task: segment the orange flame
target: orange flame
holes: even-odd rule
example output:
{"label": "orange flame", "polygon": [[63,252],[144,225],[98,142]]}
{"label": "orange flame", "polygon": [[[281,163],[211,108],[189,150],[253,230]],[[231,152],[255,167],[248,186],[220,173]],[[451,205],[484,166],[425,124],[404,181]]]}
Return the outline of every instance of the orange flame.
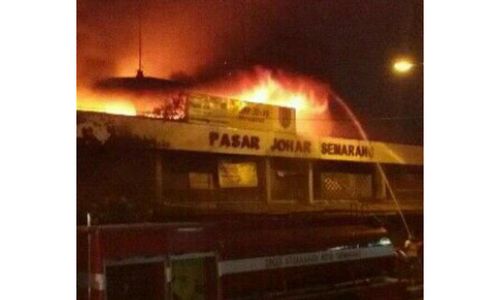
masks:
{"label": "orange flame", "polygon": [[136,93],[123,91],[107,92],[100,92],[84,89],[86,90],[79,90],[77,96],[77,110],[128,116],[142,116],[152,118],[160,118],[170,120],[182,120],[185,116],[185,107],[181,105],[184,99],[180,99],[179,96],[184,93],[180,92],[163,92],[157,93],[149,91],[145,91],[140,93]]}
{"label": "orange flame", "polygon": [[256,67],[252,71],[246,72],[242,72],[204,88],[204,91],[226,97],[252,102],[261,103],[294,108],[296,112],[297,126],[297,131],[306,134],[329,134],[332,130],[333,124],[330,117],[329,106],[329,100],[334,94],[327,85],[304,76],[289,74],[282,71],[274,71],[260,67]]}
{"label": "orange flame", "polygon": [[[304,76],[289,74],[282,71],[275,71],[256,66],[252,71],[243,71],[219,80],[192,89],[196,91],[219,96],[253,102],[294,108],[296,112],[296,126],[299,133],[314,135],[329,135],[333,130],[333,123],[330,116],[329,107],[329,101],[334,95],[328,85]],[[166,118],[170,120],[176,120],[183,119],[184,115],[179,113],[179,108],[169,102],[176,97],[176,93],[163,95],[143,93],[139,96],[131,93],[103,94],[86,90],[78,91],[77,104],[78,110],[101,112],[113,114],[132,116],[138,115],[156,118]]]}
{"label": "orange flame", "polygon": [[78,91],[77,102],[77,110],[85,111],[100,112],[111,114],[130,116],[134,116],[138,115],[136,107],[133,101],[123,96],[109,95],[104,96],[99,94],[88,91]]}

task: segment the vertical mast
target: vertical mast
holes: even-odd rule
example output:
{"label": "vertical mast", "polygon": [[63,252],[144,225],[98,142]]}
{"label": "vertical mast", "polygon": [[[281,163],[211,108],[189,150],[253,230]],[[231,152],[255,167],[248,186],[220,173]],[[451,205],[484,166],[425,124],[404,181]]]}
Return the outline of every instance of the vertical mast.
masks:
{"label": "vertical mast", "polygon": [[136,76],[137,78],[141,78],[144,77],[143,71],[142,68],[142,1],[139,1],[138,14],[139,29],[138,36],[138,68]]}

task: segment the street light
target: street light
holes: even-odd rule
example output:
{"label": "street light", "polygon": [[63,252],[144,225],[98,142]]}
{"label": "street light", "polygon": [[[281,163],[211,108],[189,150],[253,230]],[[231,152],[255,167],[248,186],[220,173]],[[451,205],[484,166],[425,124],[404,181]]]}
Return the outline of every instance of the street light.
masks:
{"label": "street light", "polygon": [[407,73],[414,67],[414,63],[410,60],[405,58],[401,58],[396,60],[393,65],[393,69],[396,73],[403,74]]}

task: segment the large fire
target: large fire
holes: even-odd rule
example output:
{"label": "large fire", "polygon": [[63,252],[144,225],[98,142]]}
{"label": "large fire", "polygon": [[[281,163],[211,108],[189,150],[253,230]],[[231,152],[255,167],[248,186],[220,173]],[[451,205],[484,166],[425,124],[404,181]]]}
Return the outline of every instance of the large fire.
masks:
{"label": "large fire", "polygon": [[294,108],[296,112],[297,128],[298,132],[306,134],[330,134],[333,129],[329,109],[329,102],[333,97],[333,93],[328,85],[307,77],[288,73],[278,70],[275,71],[261,67],[257,67],[250,71],[239,72],[227,78],[211,84],[206,87],[202,87],[202,91],[213,94],[246,101]]}
{"label": "large fire", "polygon": [[[307,77],[288,73],[281,71],[275,71],[259,67],[257,67],[249,71],[241,71],[221,79],[195,86],[193,91],[252,102],[295,108],[296,114],[297,132],[305,134],[315,134],[328,135],[332,132],[333,126],[329,110],[329,102],[333,95],[331,89],[325,84]],[[165,111],[179,110],[179,104],[177,99],[171,95],[159,97],[149,94],[136,95],[131,93],[105,94],[86,91],[78,92],[77,106],[79,110],[102,112],[111,114],[126,115],[130,116],[139,115],[158,118],[165,117]],[[168,119],[179,119],[174,115],[168,115]]]}
{"label": "large fire", "polygon": [[133,101],[124,97],[109,96],[105,96],[95,93],[88,91],[79,91],[77,99],[77,109],[83,111],[101,112],[111,114],[123,115],[128,116],[133,116],[137,115],[137,110],[135,105]]}

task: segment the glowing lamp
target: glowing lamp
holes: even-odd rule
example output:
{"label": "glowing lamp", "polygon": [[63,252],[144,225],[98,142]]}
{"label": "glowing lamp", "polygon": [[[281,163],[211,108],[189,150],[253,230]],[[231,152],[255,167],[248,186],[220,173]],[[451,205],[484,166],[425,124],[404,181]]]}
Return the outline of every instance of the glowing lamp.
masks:
{"label": "glowing lamp", "polygon": [[393,65],[393,68],[396,73],[406,73],[410,71],[414,66],[414,64],[410,61],[406,59],[399,59],[401,60],[397,60]]}

